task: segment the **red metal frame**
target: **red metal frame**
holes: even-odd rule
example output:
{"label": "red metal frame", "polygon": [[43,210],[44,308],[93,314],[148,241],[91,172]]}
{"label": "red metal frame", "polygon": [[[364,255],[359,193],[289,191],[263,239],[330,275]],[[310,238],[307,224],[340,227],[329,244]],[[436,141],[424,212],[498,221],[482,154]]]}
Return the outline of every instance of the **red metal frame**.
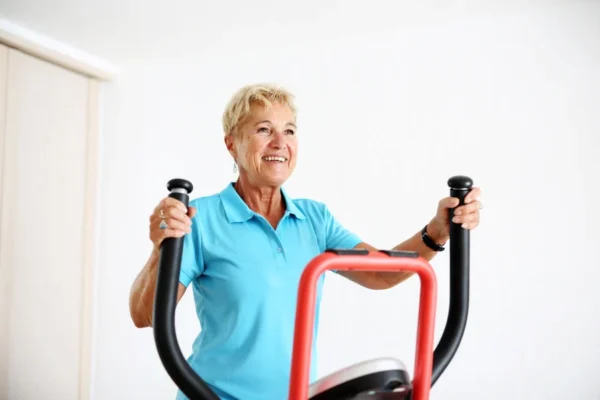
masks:
{"label": "red metal frame", "polygon": [[437,283],[435,274],[429,263],[424,258],[398,257],[390,256],[382,252],[371,252],[367,255],[340,255],[330,252],[326,252],[312,259],[307,265],[300,279],[296,317],[289,394],[289,400],[307,400],[308,393],[312,338],[316,300],[316,292],[318,279],[325,271],[330,270],[409,271],[418,274],[421,283],[414,373],[412,400],[428,400],[430,391],[433,362],[433,346],[435,318],[437,295]]}

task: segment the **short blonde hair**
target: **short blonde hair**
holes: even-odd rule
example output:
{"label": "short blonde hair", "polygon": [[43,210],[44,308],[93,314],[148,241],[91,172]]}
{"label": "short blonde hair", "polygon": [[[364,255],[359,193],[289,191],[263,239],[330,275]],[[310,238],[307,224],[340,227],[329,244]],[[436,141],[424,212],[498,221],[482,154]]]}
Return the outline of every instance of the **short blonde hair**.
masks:
{"label": "short blonde hair", "polygon": [[249,114],[251,104],[256,103],[269,107],[274,103],[280,103],[288,106],[292,111],[295,118],[297,114],[297,108],[294,102],[295,96],[283,87],[274,84],[266,83],[260,83],[245,86],[238,90],[232,97],[227,105],[222,117],[223,130],[225,135],[234,134],[238,126]]}

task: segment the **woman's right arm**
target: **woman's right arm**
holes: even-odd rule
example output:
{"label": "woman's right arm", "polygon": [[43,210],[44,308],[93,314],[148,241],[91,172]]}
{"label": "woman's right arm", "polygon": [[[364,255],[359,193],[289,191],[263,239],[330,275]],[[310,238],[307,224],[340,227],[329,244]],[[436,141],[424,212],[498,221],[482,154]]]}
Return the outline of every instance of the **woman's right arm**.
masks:
{"label": "woman's right arm", "polygon": [[[145,265],[134,281],[130,293],[129,305],[131,317],[136,327],[140,328],[152,326],[153,309],[155,293],[160,247],[163,240],[168,237],[181,237],[191,231],[191,219],[194,215],[196,210],[191,206],[187,211],[184,204],[175,199],[168,197],[160,202],[150,217],[150,238],[153,243],[153,250]],[[185,292],[186,287],[180,283],[178,289],[177,304]],[[164,220],[169,227],[161,230],[160,223]]]}
{"label": "woman's right arm", "polygon": [[[130,295],[130,312],[132,320],[137,328],[152,327],[153,307],[155,295],[156,280],[158,267],[158,261],[159,257],[157,253],[153,251],[146,264],[134,282]],[[186,288],[183,284],[179,283],[178,289],[177,304],[185,292]]]}

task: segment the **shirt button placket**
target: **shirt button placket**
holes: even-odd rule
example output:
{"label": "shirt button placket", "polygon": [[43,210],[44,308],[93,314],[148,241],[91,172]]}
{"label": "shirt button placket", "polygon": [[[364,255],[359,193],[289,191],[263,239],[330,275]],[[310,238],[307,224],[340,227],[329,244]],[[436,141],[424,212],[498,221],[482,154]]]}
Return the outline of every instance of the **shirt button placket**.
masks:
{"label": "shirt button placket", "polygon": [[284,251],[283,244],[281,240],[281,234],[278,232],[276,232],[276,242],[275,244],[276,248],[275,248],[277,263],[278,265],[282,266],[285,264],[284,259]]}

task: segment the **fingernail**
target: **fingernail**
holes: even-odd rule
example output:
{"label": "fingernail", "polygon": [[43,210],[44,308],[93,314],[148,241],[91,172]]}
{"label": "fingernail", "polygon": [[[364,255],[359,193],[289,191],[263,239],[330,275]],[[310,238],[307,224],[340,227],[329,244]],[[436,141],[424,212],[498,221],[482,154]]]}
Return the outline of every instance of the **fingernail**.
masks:
{"label": "fingernail", "polygon": [[454,223],[458,223],[459,222],[459,218],[458,217],[454,217],[453,220]]}
{"label": "fingernail", "polygon": [[460,226],[464,229],[467,229],[468,228],[468,224],[466,223],[464,223]]}
{"label": "fingernail", "polygon": [[456,212],[455,210],[455,215],[461,215],[462,213],[462,211],[461,210],[457,210]]}

